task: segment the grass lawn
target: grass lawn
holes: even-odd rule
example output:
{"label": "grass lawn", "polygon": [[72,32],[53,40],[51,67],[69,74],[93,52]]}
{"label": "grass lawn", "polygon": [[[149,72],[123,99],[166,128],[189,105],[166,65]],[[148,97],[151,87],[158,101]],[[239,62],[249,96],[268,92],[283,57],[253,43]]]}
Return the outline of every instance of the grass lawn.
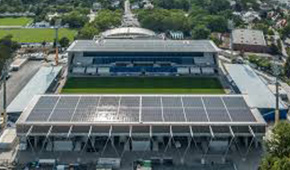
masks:
{"label": "grass lawn", "polygon": [[125,94],[123,93],[136,94],[138,93],[143,94],[223,94],[224,91],[218,79],[214,78],[199,78],[177,77],[140,77],[99,77],[97,78],[69,78],[66,83],[65,87],[63,88],[62,93],[72,93],[76,94],[94,93]]}
{"label": "grass lawn", "polygon": [[[53,42],[55,35],[55,31],[54,29],[46,28],[48,29],[38,28],[34,28],[28,29],[24,28],[22,29],[0,29],[0,38],[10,34],[13,36],[13,40],[16,40],[17,42],[24,43],[37,43],[45,41],[48,42]],[[63,28],[59,30],[59,39],[65,36],[68,38],[72,41],[77,32],[76,30],[66,29],[67,28]]]}
{"label": "grass lawn", "polygon": [[14,17],[16,18],[10,17],[6,17],[4,18],[0,18],[0,26],[24,26],[33,21],[33,19],[32,18],[22,17]]}

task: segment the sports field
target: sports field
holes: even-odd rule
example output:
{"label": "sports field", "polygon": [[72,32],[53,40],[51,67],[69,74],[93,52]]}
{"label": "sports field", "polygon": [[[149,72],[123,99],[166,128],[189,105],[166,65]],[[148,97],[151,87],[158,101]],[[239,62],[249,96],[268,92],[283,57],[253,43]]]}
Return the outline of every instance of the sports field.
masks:
{"label": "sports field", "polygon": [[27,24],[32,22],[33,20],[32,18],[22,17],[14,17],[16,18],[10,17],[6,17],[4,18],[0,18],[0,26],[23,26],[27,25]]}
{"label": "sports field", "polygon": [[69,78],[66,83],[65,87],[63,88],[62,93],[84,94],[89,93],[106,93],[111,94],[113,93],[118,94],[122,94],[126,93],[131,94],[185,94],[223,94],[224,91],[218,79],[214,78],[199,78],[177,77],[139,77],[100,77],[98,78]]}
{"label": "sports field", "polygon": [[[1,38],[9,34],[13,36],[13,40],[16,40],[17,42],[24,43],[37,43],[45,41],[48,42],[53,42],[55,35],[55,31],[54,29],[46,28],[48,29],[38,28],[25,28],[21,29],[0,29],[0,38]],[[60,29],[59,30],[59,39],[65,36],[66,37],[70,39],[72,41],[77,32],[76,30],[66,29],[67,28],[62,28]]]}

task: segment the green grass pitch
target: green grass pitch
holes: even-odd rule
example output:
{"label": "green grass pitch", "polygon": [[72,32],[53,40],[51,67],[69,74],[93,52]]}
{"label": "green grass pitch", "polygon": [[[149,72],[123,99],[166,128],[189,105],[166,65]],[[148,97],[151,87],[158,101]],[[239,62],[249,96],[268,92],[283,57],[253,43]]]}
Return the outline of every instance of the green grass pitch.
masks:
{"label": "green grass pitch", "polygon": [[[1,38],[7,35],[12,35],[14,40],[21,43],[39,43],[44,41],[49,42],[53,42],[54,40],[55,35],[55,31],[54,29],[46,28],[48,29],[40,28],[34,28],[28,29],[24,28],[22,29],[0,29],[0,38]],[[66,37],[73,41],[75,34],[76,36],[77,31],[75,30],[68,29],[64,28],[60,28],[62,29],[59,29],[59,39],[63,37]]]}
{"label": "green grass pitch", "polygon": [[98,77],[94,78],[69,78],[66,83],[66,84],[62,90],[62,93],[83,94],[93,93],[106,94],[162,94],[224,94],[224,91],[218,79],[210,77],[206,78],[196,77],[197,78],[187,77]]}
{"label": "green grass pitch", "polygon": [[4,18],[0,18],[0,26],[26,26],[27,24],[32,22],[33,20],[32,18],[22,17],[14,17],[16,18],[10,17],[6,17]]}

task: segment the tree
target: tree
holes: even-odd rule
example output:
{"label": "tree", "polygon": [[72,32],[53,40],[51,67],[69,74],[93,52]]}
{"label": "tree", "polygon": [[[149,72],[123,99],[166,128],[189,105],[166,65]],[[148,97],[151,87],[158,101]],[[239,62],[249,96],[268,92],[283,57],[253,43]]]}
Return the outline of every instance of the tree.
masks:
{"label": "tree", "polygon": [[213,32],[220,32],[222,33],[227,31],[228,22],[227,21],[224,17],[212,15],[210,15],[205,18],[205,19],[207,23],[207,27]]}
{"label": "tree", "polygon": [[289,36],[290,34],[290,24],[289,24],[281,30],[282,37],[285,38]]}
{"label": "tree", "polygon": [[290,58],[288,55],[284,68],[284,75],[288,78],[290,78]]}
{"label": "tree", "polygon": [[64,47],[68,47],[68,46],[70,42],[70,40],[66,37],[62,37],[59,41],[60,46],[64,48]]}
{"label": "tree", "polygon": [[229,1],[223,0],[211,0],[211,2],[209,6],[208,7],[209,12],[212,14],[217,14],[218,12],[223,11],[229,9],[230,9],[230,5]]}
{"label": "tree", "polygon": [[267,154],[263,159],[261,163],[260,168],[262,170],[289,170],[290,168],[290,123],[285,121],[281,121],[273,128],[272,133],[270,137],[266,142],[266,146]]}
{"label": "tree", "polygon": [[94,25],[90,24],[86,24],[79,32],[78,35],[78,39],[92,39],[94,36],[99,34],[100,32]]}
{"label": "tree", "polygon": [[269,29],[269,26],[264,23],[256,23],[258,24],[254,24],[256,25],[252,28],[257,29],[263,31],[264,34],[267,34]]}
{"label": "tree", "polygon": [[190,30],[188,19],[188,17],[186,17],[185,12],[181,10],[176,10],[158,9],[155,9],[151,10],[140,10],[138,14],[138,18],[142,26],[142,27],[147,28],[153,30],[157,32],[165,32],[169,30],[176,30],[184,32],[186,32]]}
{"label": "tree", "polygon": [[116,11],[106,10],[101,10],[98,14],[96,18],[95,19],[92,24],[96,27],[95,28],[99,29],[100,31],[104,31],[111,28],[120,26],[121,25],[122,15],[121,11],[117,10]]}
{"label": "tree", "polygon": [[1,71],[1,74],[4,67],[6,63],[7,65],[7,61],[11,59],[13,55],[12,55],[14,51],[18,49],[19,47],[18,43],[12,40],[12,36],[11,35],[7,35],[9,36],[6,36],[1,39],[0,40],[0,73]]}
{"label": "tree", "polygon": [[210,30],[203,25],[199,25],[197,26],[193,29],[191,33],[193,38],[196,39],[208,39],[208,38],[210,34]]}
{"label": "tree", "polygon": [[68,25],[72,28],[80,28],[84,26],[86,22],[90,21],[89,20],[89,18],[85,15],[81,13],[78,11],[74,11],[67,14],[62,17],[62,23],[65,24],[70,24]]}
{"label": "tree", "polygon": [[265,157],[262,161],[259,169],[262,170],[289,170],[290,168],[290,158],[285,157],[281,158],[276,157],[272,157],[268,155],[268,156]]}
{"label": "tree", "polygon": [[190,6],[190,2],[187,0],[154,0],[154,5],[155,5],[162,8],[167,9],[182,9],[187,11],[188,10]]}

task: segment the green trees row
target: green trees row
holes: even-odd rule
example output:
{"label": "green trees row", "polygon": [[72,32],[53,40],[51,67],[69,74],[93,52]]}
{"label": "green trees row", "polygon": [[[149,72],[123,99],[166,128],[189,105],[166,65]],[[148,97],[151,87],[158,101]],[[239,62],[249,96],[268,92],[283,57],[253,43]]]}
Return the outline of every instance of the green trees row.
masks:
{"label": "green trees row", "polygon": [[166,9],[161,9],[159,8],[151,10],[138,10],[138,18],[143,28],[147,28],[153,30],[157,32],[176,31],[181,31],[185,33],[185,35],[190,35],[196,39],[204,39],[208,38],[211,32],[227,32],[227,20],[224,16],[220,15],[213,15],[208,13],[207,11],[197,7],[192,11],[188,14],[182,10],[178,10],[174,9],[170,10]]}

